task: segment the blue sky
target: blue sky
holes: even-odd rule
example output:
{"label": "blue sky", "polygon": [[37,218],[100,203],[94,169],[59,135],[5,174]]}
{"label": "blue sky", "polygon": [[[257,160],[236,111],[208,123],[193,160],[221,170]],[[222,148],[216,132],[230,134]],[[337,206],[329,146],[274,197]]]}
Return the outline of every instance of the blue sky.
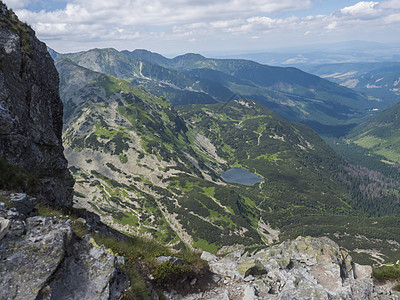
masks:
{"label": "blue sky", "polygon": [[400,0],[363,1],[341,0],[184,0],[56,0],[4,0],[6,4],[15,11],[19,18],[31,25],[35,30],[38,37],[59,52],[73,52],[97,47],[102,48],[111,47],[121,50],[146,49],[167,55],[194,52],[201,53],[246,51],[250,52],[271,51],[278,48],[287,48],[307,45],[355,40],[362,40],[386,43],[400,43]]}

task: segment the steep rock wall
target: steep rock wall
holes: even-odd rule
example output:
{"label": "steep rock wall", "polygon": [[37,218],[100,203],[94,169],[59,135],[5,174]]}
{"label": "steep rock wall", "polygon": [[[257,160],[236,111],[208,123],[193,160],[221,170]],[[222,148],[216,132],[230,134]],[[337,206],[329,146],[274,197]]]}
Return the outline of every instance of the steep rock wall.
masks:
{"label": "steep rock wall", "polygon": [[56,205],[71,206],[74,180],[68,170],[61,139],[63,107],[58,93],[59,79],[57,71],[44,43],[40,42],[35,36],[34,31],[27,25],[19,21],[13,12],[0,1],[0,157],[10,164],[20,167],[35,177],[38,183],[34,190],[37,198]]}

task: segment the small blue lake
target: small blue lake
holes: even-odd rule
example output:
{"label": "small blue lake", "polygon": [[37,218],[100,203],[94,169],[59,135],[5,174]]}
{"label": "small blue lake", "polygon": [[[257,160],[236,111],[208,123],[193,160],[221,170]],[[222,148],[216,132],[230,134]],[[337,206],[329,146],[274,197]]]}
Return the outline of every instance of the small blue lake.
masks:
{"label": "small blue lake", "polygon": [[257,183],[262,182],[265,180],[261,177],[244,169],[235,167],[227,171],[221,173],[220,175],[222,179],[226,182],[231,183],[237,183],[249,186],[251,186]]}

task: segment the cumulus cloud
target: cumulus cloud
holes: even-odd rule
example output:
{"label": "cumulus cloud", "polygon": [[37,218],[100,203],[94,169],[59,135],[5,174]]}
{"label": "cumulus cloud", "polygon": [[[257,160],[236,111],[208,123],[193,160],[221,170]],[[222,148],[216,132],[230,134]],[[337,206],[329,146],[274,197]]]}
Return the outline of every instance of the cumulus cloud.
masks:
{"label": "cumulus cloud", "polygon": [[[65,7],[65,9],[52,12],[42,11],[38,13],[31,12],[24,10],[19,11],[19,16],[33,23],[38,19],[47,20],[54,23],[55,19],[71,22],[79,21],[85,23],[97,22],[108,23],[113,23],[117,22],[126,25],[140,25],[163,26],[180,24],[188,22],[195,22],[209,20],[218,20],[222,18],[243,17],[247,17],[254,14],[263,13],[273,13],[283,11],[290,11],[309,8],[311,5],[311,0],[224,0],[216,1],[204,0],[200,1],[186,0],[171,0],[167,1],[153,0],[116,0],[110,1],[99,0],[95,1],[79,0],[74,0]],[[10,0],[11,3],[16,0]]]}
{"label": "cumulus cloud", "polygon": [[[261,42],[267,37],[291,40],[300,37],[309,39],[332,35],[346,35],[350,38],[361,38],[366,32],[370,38],[372,31],[398,31],[400,19],[400,0],[362,1],[326,15],[311,15],[304,17],[296,17],[296,11],[309,9],[313,6],[311,0],[168,0],[92,0],[69,0],[63,8],[50,11],[43,10],[38,12],[29,10],[29,2],[42,0],[7,0],[6,4],[15,9],[19,17],[33,26],[39,37],[49,42],[64,40],[71,42],[96,41],[108,42],[108,46],[113,46],[116,41],[143,43],[147,41],[189,41],[194,44],[210,40],[222,40],[245,38]],[[288,17],[282,15],[293,15]]]}
{"label": "cumulus cloud", "polygon": [[349,15],[357,17],[371,16],[379,14],[378,9],[376,9],[376,6],[379,5],[379,2],[360,2],[352,6],[346,7],[340,10],[340,12],[344,15]]}

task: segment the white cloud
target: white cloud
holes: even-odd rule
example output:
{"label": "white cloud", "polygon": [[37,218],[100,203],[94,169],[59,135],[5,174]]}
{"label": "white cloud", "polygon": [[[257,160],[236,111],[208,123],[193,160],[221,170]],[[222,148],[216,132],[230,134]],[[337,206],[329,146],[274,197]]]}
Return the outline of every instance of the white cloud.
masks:
{"label": "white cloud", "polygon": [[[400,0],[362,1],[326,15],[309,15],[305,17],[296,17],[296,10],[310,9],[312,5],[311,0],[160,0],[71,0],[63,9],[35,12],[29,11],[28,0],[9,0],[10,7],[19,8],[16,12],[20,18],[33,26],[39,37],[50,44],[55,43],[65,48],[72,44],[96,43],[98,47],[116,47],[125,41],[123,48],[131,49],[133,43],[143,49],[149,42],[161,44],[165,41],[188,42],[204,46],[222,40],[251,41],[260,43],[274,39],[286,44],[302,39],[312,41],[323,37],[327,39],[340,36],[355,39],[370,38],[373,32],[379,32],[379,37],[399,32],[400,12]],[[293,14],[289,17],[281,17],[281,16]],[[242,42],[244,47],[247,42]]]}
{"label": "white cloud", "polygon": [[384,19],[384,21],[386,24],[399,23],[400,23],[400,13],[396,13],[398,14],[392,14],[388,16],[387,15]]}
{"label": "white cloud", "polygon": [[[182,24],[188,22],[194,22],[225,19],[235,17],[247,17],[255,14],[264,13],[274,13],[282,11],[290,11],[309,8],[311,5],[311,0],[227,0],[214,1],[172,0],[167,1],[153,0],[118,0],[108,1],[100,0],[94,1],[80,0],[76,0],[67,5],[65,9],[52,12],[47,12],[43,11],[38,13],[30,12],[23,10],[18,13],[20,17],[33,24],[39,19],[55,23],[55,19],[66,21],[87,23],[94,22],[100,22],[108,24],[117,22],[126,25],[140,25],[163,26]],[[25,7],[17,5],[17,8]]]}
{"label": "white cloud", "polygon": [[380,3],[378,2],[367,2],[363,1],[363,2],[356,3],[355,5],[343,8],[339,11],[344,15],[349,15],[359,17],[370,15],[377,15],[378,13],[376,6]]}
{"label": "white cloud", "polygon": [[400,1],[398,0],[386,0],[388,1],[383,1],[379,3],[379,7],[383,9],[395,9],[400,10]]}
{"label": "white cloud", "polygon": [[334,30],[337,26],[337,22],[335,21],[333,21],[333,22],[327,25],[326,28],[326,29],[330,30]]}
{"label": "white cloud", "polygon": [[359,20],[375,20],[377,21],[382,20],[386,20],[386,22],[398,22],[398,18],[396,17],[400,12],[400,0],[387,0],[389,1],[374,2],[370,1],[370,2],[363,1],[359,2],[352,6],[346,7],[340,10],[340,15],[347,18]]}

